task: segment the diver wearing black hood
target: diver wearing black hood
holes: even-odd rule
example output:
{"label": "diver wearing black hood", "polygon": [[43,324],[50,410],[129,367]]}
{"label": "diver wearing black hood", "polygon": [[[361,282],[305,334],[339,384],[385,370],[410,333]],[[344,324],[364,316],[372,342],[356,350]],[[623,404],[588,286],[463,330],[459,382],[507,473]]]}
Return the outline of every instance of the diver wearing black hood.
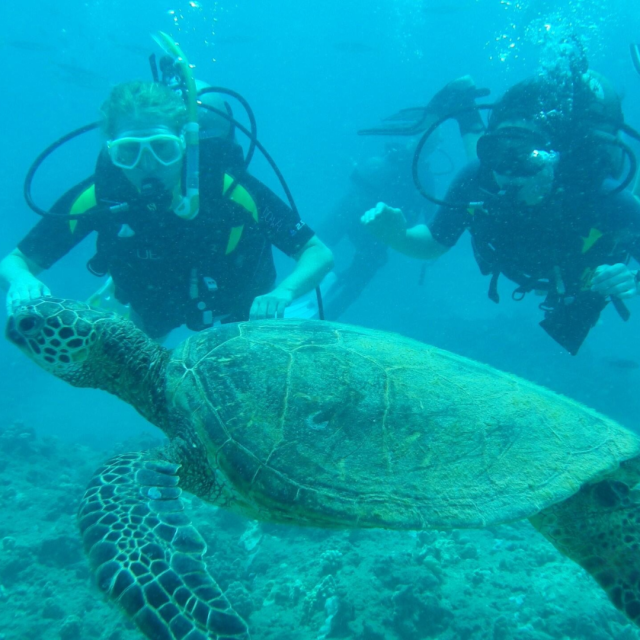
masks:
{"label": "diver wearing black hood", "polygon": [[[562,82],[550,76],[538,76],[513,86],[493,109],[486,133],[477,144],[478,161],[466,166],[455,178],[442,205],[430,223],[408,229],[402,212],[381,203],[363,216],[362,221],[377,237],[404,254],[423,259],[436,258],[454,245],[466,229],[472,236],[474,252],[482,273],[491,276],[489,298],[498,303],[498,279],[501,273],[518,285],[512,295],[517,300],[533,290],[547,294],[540,307],[546,314],[541,326],[574,356],[610,299],[624,318],[629,316],[622,300],[638,294],[638,275],[627,266],[631,257],[640,260],[640,204],[624,187],[629,183],[631,174],[620,184],[611,184],[623,171],[626,148],[617,136],[624,123],[620,100],[606,79],[594,72],[583,70]],[[628,153],[634,169],[635,159]]]}

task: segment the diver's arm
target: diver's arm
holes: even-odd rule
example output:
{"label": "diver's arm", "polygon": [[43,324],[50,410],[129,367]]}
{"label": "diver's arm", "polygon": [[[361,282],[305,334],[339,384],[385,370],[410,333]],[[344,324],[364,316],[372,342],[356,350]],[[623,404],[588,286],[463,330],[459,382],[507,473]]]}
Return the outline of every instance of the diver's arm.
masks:
{"label": "diver's arm", "polygon": [[333,267],[334,262],[332,252],[316,234],[293,256],[296,261],[296,266],[290,275],[282,281],[277,288],[283,288],[291,291],[294,299],[306,293],[316,287]]}
{"label": "diver's arm", "polygon": [[0,285],[7,293],[7,313],[11,314],[15,306],[22,300],[28,300],[51,295],[50,291],[36,276],[43,270],[40,266],[16,248],[0,262]]}
{"label": "diver's arm", "polygon": [[436,259],[447,252],[450,248],[436,241],[427,225],[423,224],[419,224],[406,230],[405,236],[397,246],[391,246],[396,250],[410,257],[426,260],[431,259]]}
{"label": "diver's arm", "polygon": [[94,219],[90,216],[85,219],[81,216],[76,217],[72,224],[67,215],[78,198],[92,189],[92,178],[81,182],[70,189],[53,205],[50,212],[57,215],[42,218],[18,244],[16,248],[0,262],[0,287],[7,291],[7,310],[10,315],[19,302],[52,295],[50,291],[36,276],[42,271],[49,268],[83,240],[94,228]]}
{"label": "diver's arm", "polygon": [[376,207],[366,212],[361,219],[362,223],[380,240],[395,250],[407,256],[424,260],[435,259],[447,252],[450,248],[436,241],[428,227],[421,224],[408,228],[405,217],[400,209],[393,208],[383,203],[379,203]]}
{"label": "diver's arm", "polygon": [[293,256],[296,261],[295,269],[270,293],[255,298],[250,311],[250,319],[273,318],[283,318],[285,308],[295,299],[319,285],[323,278],[333,268],[333,256],[331,250],[315,235]]}
{"label": "diver's arm", "polygon": [[[626,237],[624,248],[636,263],[640,263],[640,203],[636,194],[632,195],[625,191],[614,195],[608,202],[611,207],[607,215],[610,225],[618,237]],[[620,262],[613,264],[602,264],[595,269],[591,282],[591,290],[606,296],[611,296],[624,300],[640,295],[640,281],[638,277],[638,271],[628,264]],[[636,183],[634,190],[640,189],[640,184]]]}

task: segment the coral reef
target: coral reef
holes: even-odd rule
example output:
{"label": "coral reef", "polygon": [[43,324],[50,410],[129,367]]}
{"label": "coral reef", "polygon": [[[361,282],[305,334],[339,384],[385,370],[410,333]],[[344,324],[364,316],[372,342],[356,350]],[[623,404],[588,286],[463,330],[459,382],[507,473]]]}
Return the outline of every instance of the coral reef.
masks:
{"label": "coral reef", "polygon": [[[251,522],[186,495],[189,513],[209,544],[208,564],[238,611],[249,621],[253,640],[321,640],[340,637],[356,640],[415,640],[433,638],[444,640],[640,640],[640,632],[626,622],[588,575],[563,557],[525,522],[478,531],[410,532],[302,529]],[[0,427],[0,465],[4,480],[0,492],[0,640],[35,638],[43,640],[140,640],[140,633],[114,608],[104,601],[92,582],[76,528],[75,511],[85,485],[94,469],[112,453],[153,447],[161,443],[153,435],[120,444],[111,452],[102,452],[52,439],[41,439],[23,423]]]}

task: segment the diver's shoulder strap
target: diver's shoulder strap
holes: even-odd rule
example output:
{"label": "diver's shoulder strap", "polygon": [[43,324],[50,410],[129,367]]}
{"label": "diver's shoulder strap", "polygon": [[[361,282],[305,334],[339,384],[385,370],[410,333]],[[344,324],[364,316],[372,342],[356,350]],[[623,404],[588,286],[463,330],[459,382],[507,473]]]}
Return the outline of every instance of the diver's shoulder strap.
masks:
{"label": "diver's shoulder strap", "polygon": [[[235,203],[251,215],[252,220],[257,223],[259,219],[258,207],[255,201],[248,191],[230,175],[225,172],[223,180],[223,196],[226,196],[231,201]],[[240,241],[244,227],[244,223],[231,228],[225,251],[225,256],[234,251]]]}
{"label": "diver's shoulder strap", "polygon": [[[97,206],[97,201],[95,191],[95,182],[92,182],[89,186],[84,189],[74,200],[69,210],[70,216],[78,216],[87,212],[93,209]],[[69,217],[69,227],[72,234],[74,232],[77,226],[78,221],[76,217]]]}
{"label": "diver's shoulder strap", "polygon": [[228,197],[232,201],[239,205],[249,213],[255,222],[258,222],[258,217],[259,219],[257,204],[246,188],[241,185],[237,180],[225,172],[223,182],[223,195]]}

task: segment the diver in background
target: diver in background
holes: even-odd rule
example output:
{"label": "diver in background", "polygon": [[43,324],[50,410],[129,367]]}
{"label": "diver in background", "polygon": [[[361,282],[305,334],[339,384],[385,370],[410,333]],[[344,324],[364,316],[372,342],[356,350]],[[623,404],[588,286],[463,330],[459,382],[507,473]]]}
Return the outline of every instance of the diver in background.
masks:
{"label": "diver in background", "polygon": [[[348,237],[355,250],[351,264],[340,273],[324,297],[324,309],[327,320],[337,320],[360,295],[378,271],[388,260],[388,248],[385,243],[366,231],[359,222],[362,212],[377,202],[394,202],[401,208],[408,222],[412,226],[431,217],[434,208],[421,197],[413,185],[411,167],[417,139],[413,138],[408,142],[400,136],[414,136],[447,114],[455,113],[468,159],[474,158],[477,139],[484,130],[484,125],[475,107],[475,98],[487,92],[477,89],[468,75],[448,84],[433,97],[426,107],[404,110],[386,119],[384,125],[358,132],[362,135],[377,135],[394,136],[393,141],[386,144],[384,154],[370,157],[356,166],[351,175],[348,190],[320,225],[319,232],[323,239],[334,251],[343,238]],[[432,178],[427,165],[423,172],[428,180]]]}
{"label": "diver in background", "polygon": [[[635,70],[638,75],[640,75],[640,45],[633,42],[630,46],[630,51],[632,63]],[[636,197],[640,198],[640,172],[636,177],[635,183],[633,188],[633,192]]]}
{"label": "diver in background", "polygon": [[410,227],[402,211],[382,203],[364,214],[361,221],[377,238],[403,254],[422,259],[436,259],[453,247],[466,229],[471,233],[475,256],[483,274],[490,275],[489,298],[498,303],[498,280],[501,273],[517,284],[512,298],[520,299],[531,291],[546,295],[540,306],[546,315],[540,325],[561,345],[575,355],[608,301],[612,301],[625,320],[629,315],[622,301],[638,294],[638,272],[628,268],[630,258],[640,259],[640,203],[628,192],[616,187],[609,178],[619,178],[623,170],[624,154],[618,135],[624,120],[619,98],[605,78],[582,67],[564,87],[551,77],[537,76],[511,87],[492,111],[487,132],[477,141],[478,162],[471,163],[458,174],[447,192],[446,203],[428,224]]}
{"label": "diver in background", "polygon": [[[9,314],[17,303],[51,294],[38,277],[39,272],[50,267],[93,231],[97,232],[97,252],[87,265],[94,275],[111,275],[119,302],[130,305],[134,319],[152,338],[160,339],[182,323],[195,331],[211,326],[217,318],[224,322],[283,316],[284,309],[299,296],[314,288],[333,265],[331,252],[299,217],[264,185],[245,172],[234,169],[234,146],[218,134],[200,145],[200,178],[199,213],[190,219],[178,214],[184,200],[185,130],[187,111],[183,98],[162,83],[134,81],[117,85],[103,106],[103,129],[107,140],[91,180],[82,182],[63,196],[53,208],[52,212],[82,214],[74,217],[43,218],[0,264],[0,280],[8,290],[7,305]],[[276,275],[271,249],[272,244],[297,261],[293,272],[274,288]],[[104,203],[129,203],[128,210],[86,216]]]}
{"label": "diver in background", "polygon": [[346,237],[354,248],[351,263],[337,275],[335,280],[323,298],[325,315],[328,320],[337,320],[355,302],[378,271],[388,260],[388,247],[364,229],[359,221],[362,211],[382,200],[400,203],[408,218],[416,223],[429,214],[429,206],[414,188],[411,177],[412,143],[407,144],[406,139],[386,143],[383,155],[370,157],[358,164],[351,174],[349,187],[330,212],[320,223],[319,232],[329,247],[336,252],[341,241]]}

